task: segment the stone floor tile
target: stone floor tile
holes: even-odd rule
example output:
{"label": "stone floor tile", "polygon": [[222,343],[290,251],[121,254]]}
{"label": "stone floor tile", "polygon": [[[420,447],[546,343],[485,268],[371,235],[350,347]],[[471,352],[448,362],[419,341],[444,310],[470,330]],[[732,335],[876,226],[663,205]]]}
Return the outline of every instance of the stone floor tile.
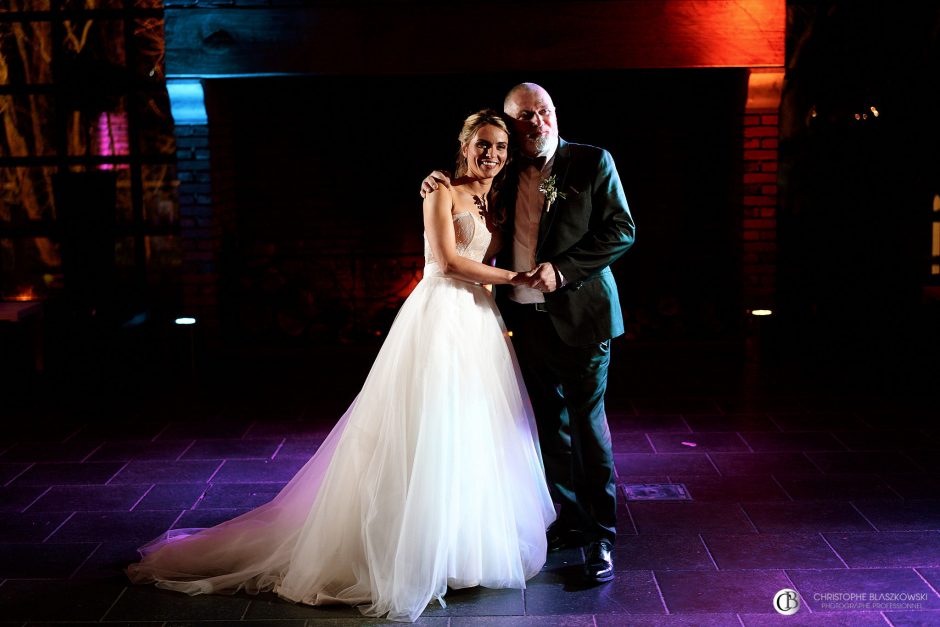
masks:
{"label": "stone floor tile", "polygon": [[158,460],[176,460],[193,442],[192,438],[187,440],[169,440],[154,442],[146,440],[111,441],[105,442],[103,446],[92,454],[88,461],[135,461]]}
{"label": "stone floor tile", "polygon": [[764,432],[742,432],[741,435],[753,452],[785,452],[814,451],[845,451],[845,446],[830,434],[822,432],[786,432],[782,433]]}
{"label": "stone floor tile", "polygon": [[41,495],[49,489],[45,486],[40,485],[36,486],[20,486],[0,487],[0,513],[15,512],[22,512],[32,503],[38,499]]}
{"label": "stone floor tile", "polygon": [[940,530],[940,500],[935,499],[927,500],[910,500],[901,502],[889,501],[856,501],[855,505],[862,514],[880,531],[903,531]]}
{"label": "stone floor tile", "polygon": [[150,460],[148,461],[131,461],[110,481],[110,485],[150,483],[192,483],[209,480],[223,463],[217,460],[183,461],[166,461]]}
{"label": "stone floor tile", "polygon": [[450,627],[593,627],[602,623],[595,623],[595,617],[589,613],[582,615],[552,616],[454,616],[450,618]]}
{"label": "stone floor tile", "polygon": [[790,587],[790,583],[783,571],[766,569],[754,571],[656,571],[655,576],[670,614],[742,612],[747,613],[773,613],[772,600],[777,591]]}
{"label": "stone floor tile", "polygon": [[362,621],[364,617],[359,610],[354,607],[341,604],[330,605],[312,606],[291,602],[280,598],[269,591],[256,596],[242,595],[246,598],[250,598],[251,602],[244,615],[244,620],[261,621],[271,621],[304,619],[309,620],[316,624],[326,618]]}
{"label": "stone floor tile", "polygon": [[[305,619],[267,619],[262,621],[244,620],[230,620],[226,621],[212,620],[203,621],[201,620],[169,621],[158,623],[161,627],[307,627],[308,623]],[[135,622],[127,623],[128,627],[135,627],[140,623]],[[350,625],[360,625],[364,624],[356,619],[357,622],[349,622]],[[333,625],[338,623],[328,622],[327,625]],[[112,623],[108,623],[108,627],[111,627]],[[321,621],[317,621],[318,626]]]}
{"label": "stone floor tile", "polygon": [[122,462],[86,462],[84,463],[40,463],[32,465],[29,469],[15,479],[11,485],[86,485],[105,484],[121,470],[126,465]]}
{"label": "stone floor tile", "polygon": [[894,474],[881,474],[881,479],[894,491],[906,499],[919,500],[935,498],[940,494],[940,474],[936,473],[927,474],[920,472],[916,473]]}
{"label": "stone floor tile", "polygon": [[162,590],[150,585],[134,585],[128,587],[124,593],[103,617],[105,621],[172,620],[239,620],[245,613],[252,598],[247,595],[203,595],[191,596],[178,592]]}
{"label": "stone floor tile", "polygon": [[131,512],[79,512],[74,514],[49,538],[48,542],[61,543],[92,542],[116,542],[147,541],[163,533],[171,526],[178,516],[180,512],[168,511],[150,511],[136,510]]}
{"label": "stone floor tile", "polygon": [[0,541],[7,543],[41,543],[67,520],[71,514],[66,512],[50,513],[41,512],[37,513],[27,513],[6,514],[0,518]]}
{"label": "stone floor tile", "polygon": [[17,477],[21,475],[34,464],[28,463],[4,463],[0,462],[0,486],[5,486]]}
{"label": "stone floor tile", "polygon": [[199,529],[212,527],[232,519],[250,510],[247,508],[228,508],[226,509],[201,509],[184,511],[182,515],[173,525],[173,529],[181,529],[194,528]]}
{"label": "stone floor tile", "polygon": [[661,395],[660,396],[639,398],[633,399],[633,405],[639,414],[710,414],[721,413],[721,409],[713,398],[702,398]]}
{"label": "stone floor tile", "polygon": [[708,554],[699,535],[691,534],[674,535],[646,534],[636,536],[620,534],[617,537],[613,553],[615,570],[714,570],[715,566]]}
{"label": "stone floor tile", "polygon": [[916,571],[937,590],[940,590],[940,568],[917,568]]}
{"label": "stone floor tile", "polygon": [[96,548],[72,576],[73,581],[109,581],[113,583],[125,585],[130,583],[125,573],[126,566],[140,560],[138,549],[146,541],[109,541],[98,543]]}
{"label": "stone floor tile", "polygon": [[670,415],[608,415],[608,422],[611,430],[620,433],[641,433],[674,432],[688,433],[690,430],[685,420],[679,415]]}
{"label": "stone floor tile", "polygon": [[802,607],[796,614],[787,616],[775,614],[743,614],[739,615],[745,627],[889,627],[880,612],[834,612],[828,613],[812,612]]}
{"label": "stone floor tile", "polygon": [[129,511],[151,487],[147,485],[94,485],[90,486],[80,485],[71,486],[53,486],[28,508],[29,512],[115,511]]}
{"label": "stone floor tile", "polygon": [[320,439],[323,429],[323,422],[311,420],[273,421],[255,421],[245,435],[245,439],[253,439],[284,438],[288,440],[299,439]]}
{"label": "stone floor tile", "polygon": [[210,485],[204,495],[195,505],[193,509],[251,509],[269,502],[279,493],[285,484],[277,483],[219,483]]}
{"label": "stone floor tile", "polygon": [[149,441],[156,437],[168,426],[170,422],[161,420],[153,421],[136,419],[102,421],[85,424],[75,436],[84,439],[103,439],[111,442],[122,441]]}
{"label": "stone floor tile", "polygon": [[193,446],[186,450],[181,459],[188,460],[211,459],[271,459],[282,443],[283,439],[264,438],[247,440],[229,439],[204,439],[196,440]]}
{"label": "stone floor tile", "polygon": [[770,416],[772,420],[784,432],[797,431],[819,431],[830,432],[836,430],[844,430],[863,431],[873,428],[864,420],[853,413],[826,413],[814,412],[782,413],[772,412]]}
{"label": "stone floor tile", "polygon": [[752,414],[734,414],[700,415],[691,414],[682,416],[694,433],[721,432],[777,432],[780,428],[764,413],[754,413]]}
{"label": "stone floor tile", "polygon": [[773,475],[779,473],[796,473],[803,474],[818,473],[819,471],[803,453],[791,452],[732,453],[731,453],[717,452],[708,454],[722,476],[736,476]]}
{"label": "stone floor tile", "polygon": [[423,616],[429,617],[458,616],[510,616],[517,617],[526,614],[526,606],[523,591],[515,589],[491,589],[479,587],[448,591],[444,598],[448,607],[442,608],[438,603],[433,603],[424,611]]}
{"label": "stone floor tile", "polygon": [[0,458],[4,462],[82,462],[102,445],[102,440],[70,440],[66,442],[19,442],[8,448]]}
{"label": "stone floor tile", "polygon": [[844,568],[845,566],[836,554],[819,534],[794,533],[790,534],[728,534],[708,533],[703,535],[704,542],[720,570],[811,568]]}
{"label": "stone floor tile", "polygon": [[213,478],[213,483],[250,483],[273,482],[287,483],[306,462],[303,458],[280,458],[276,460],[239,460],[227,461]]}
{"label": "stone floor tile", "polygon": [[841,473],[861,474],[870,473],[901,473],[918,471],[919,467],[907,457],[899,453],[886,451],[882,452],[834,452],[814,451],[805,453],[815,465],[823,472],[828,474]]}
{"label": "stone floor tile", "polygon": [[799,412],[805,410],[804,402],[791,396],[754,395],[742,396],[717,396],[716,402],[721,410],[728,414],[744,414],[780,412]]}
{"label": "stone floor tile", "polygon": [[940,610],[935,610],[931,611],[889,611],[884,613],[891,626],[896,627],[935,627],[940,624]]}
{"label": "stone floor tile", "polygon": [[940,451],[933,450],[907,450],[903,453],[905,457],[911,459],[917,467],[929,473],[940,474]]}
{"label": "stone floor tile", "polygon": [[7,580],[0,588],[0,606],[5,620],[40,621],[98,621],[125,590],[124,584],[78,581],[48,580]]}
{"label": "stone floor tile", "polygon": [[822,501],[824,502],[811,502],[771,503],[742,503],[743,507],[750,519],[761,533],[783,533],[837,531],[873,531],[871,525],[848,503]]}
{"label": "stone floor tile", "polygon": [[669,478],[674,482],[684,484],[695,502],[730,502],[790,500],[781,488],[772,477],[763,475],[753,476],[735,476],[727,477],[674,475]]}
{"label": "stone floor tile", "polygon": [[776,479],[789,496],[798,501],[828,500],[833,501],[847,501],[872,498],[876,499],[897,500],[901,497],[883,481],[874,475],[809,475],[804,476],[788,475],[778,475]]}
{"label": "stone floor tile", "polygon": [[715,531],[730,533],[747,533],[756,531],[738,504],[732,503],[657,502],[629,502],[628,508],[639,534],[694,534]]}
{"label": "stone floor tile", "polygon": [[201,496],[210,488],[212,484],[200,483],[172,483],[154,485],[135,506],[133,510],[173,510],[178,512],[185,509],[189,509],[195,506]]}
{"label": "stone floor tile", "polygon": [[731,613],[719,614],[698,612],[686,614],[672,614],[660,616],[650,615],[631,615],[626,621],[623,616],[611,615],[596,615],[595,619],[597,627],[624,627],[628,625],[634,627],[742,627],[735,614]]}
{"label": "stone floor tile", "polygon": [[293,457],[305,459],[312,457],[324,440],[326,436],[316,437],[310,437],[306,436],[303,438],[288,437],[283,444],[277,451],[274,456],[274,460],[279,460]]}
{"label": "stone floor tile", "polygon": [[695,475],[717,475],[717,473],[705,454],[699,453],[620,453],[613,455],[618,475],[652,475],[661,474],[670,475],[674,474]]}
{"label": "stone floor tile", "polygon": [[923,431],[899,430],[873,430],[869,431],[839,431],[832,434],[851,451],[879,451],[940,450],[940,442],[929,436]]}
{"label": "stone floor tile", "polygon": [[251,428],[253,421],[247,420],[218,420],[214,421],[197,420],[184,422],[171,422],[153,441],[192,439],[205,438],[242,438]]}
{"label": "stone floor tile", "polygon": [[720,451],[724,452],[733,451],[748,451],[747,447],[737,433],[717,432],[700,432],[687,434],[655,433],[648,435],[657,453],[680,453]]}
{"label": "stone floor tile", "polygon": [[608,614],[632,615],[637,614],[664,614],[665,610],[651,571],[629,571],[619,572],[613,581],[598,585],[587,585],[583,580],[581,567],[573,566],[569,568],[543,572],[528,582],[525,592],[525,614],[531,616],[582,615],[590,613],[597,615]]}
{"label": "stone floor tile", "polygon": [[97,543],[57,544],[33,544],[29,543],[17,544],[2,543],[0,547],[0,579],[66,579],[81,566],[97,547]]}
{"label": "stone floor tile", "polygon": [[842,559],[852,568],[931,567],[940,567],[940,531],[904,531],[900,532],[832,533],[824,533],[825,538]]}
{"label": "stone floor tile", "polygon": [[[940,597],[911,568],[879,569],[805,570],[788,570],[787,573],[805,603],[814,611],[824,612],[889,611],[907,609],[918,609],[935,610],[940,609]],[[893,607],[898,604],[913,604],[914,607]]]}
{"label": "stone floor tile", "polygon": [[636,453],[653,453],[654,451],[647,434],[643,433],[623,431],[616,430],[611,432],[612,444],[612,449],[615,454]]}

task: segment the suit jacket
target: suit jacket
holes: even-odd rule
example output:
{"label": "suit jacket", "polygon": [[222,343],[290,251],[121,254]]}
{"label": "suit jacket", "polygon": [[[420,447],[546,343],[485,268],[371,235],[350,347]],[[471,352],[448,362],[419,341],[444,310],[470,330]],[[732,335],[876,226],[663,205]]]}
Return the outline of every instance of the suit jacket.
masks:
{"label": "suit jacket", "polygon": [[[542,208],[535,263],[550,262],[564,275],[566,286],[545,295],[546,309],[561,339],[571,346],[599,343],[622,334],[624,327],[617,286],[609,266],[632,246],[635,236],[635,227],[613,159],[606,150],[588,145],[570,143],[560,139],[552,171],[556,179],[556,188],[567,197],[558,196],[549,208]],[[511,267],[513,225],[519,173],[511,168],[497,200],[507,215],[505,227],[509,236],[496,261],[502,267]],[[496,293],[501,305],[506,305],[510,288]]]}

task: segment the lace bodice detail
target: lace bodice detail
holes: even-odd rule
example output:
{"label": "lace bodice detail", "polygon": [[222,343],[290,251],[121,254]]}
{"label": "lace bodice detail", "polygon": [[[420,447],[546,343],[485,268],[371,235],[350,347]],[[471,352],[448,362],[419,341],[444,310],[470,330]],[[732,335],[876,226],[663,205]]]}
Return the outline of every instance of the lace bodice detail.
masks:
{"label": "lace bodice detail", "polygon": [[[456,250],[459,255],[482,263],[493,236],[486,227],[485,223],[471,212],[462,212],[453,216],[453,220],[456,239]],[[436,263],[425,233],[424,238],[424,253],[426,265]]]}

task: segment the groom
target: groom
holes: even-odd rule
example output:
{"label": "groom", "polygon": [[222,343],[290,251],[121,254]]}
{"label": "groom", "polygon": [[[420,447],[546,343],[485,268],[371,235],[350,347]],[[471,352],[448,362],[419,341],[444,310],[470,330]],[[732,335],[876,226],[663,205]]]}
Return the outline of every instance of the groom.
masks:
{"label": "groom", "polygon": [[[585,577],[596,582],[607,582],[615,577],[611,553],[616,533],[616,487],[610,434],[604,407],[611,339],[625,332],[616,285],[610,267],[634,242],[635,227],[612,157],[605,149],[567,142],[559,138],[554,103],[546,90],[533,83],[521,83],[511,89],[504,100],[504,112],[513,122],[518,152],[499,198],[510,226],[511,244],[504,247],[497,265],[532,274],[529,284],[497,293],[500,310],[513,335],[513,343],[534,409],[547,479],[555,501],[561,504],[558,518],[547,531],[549,551],[586,545]],[[436,173],[425,180],[421,193],[437,187]]]}

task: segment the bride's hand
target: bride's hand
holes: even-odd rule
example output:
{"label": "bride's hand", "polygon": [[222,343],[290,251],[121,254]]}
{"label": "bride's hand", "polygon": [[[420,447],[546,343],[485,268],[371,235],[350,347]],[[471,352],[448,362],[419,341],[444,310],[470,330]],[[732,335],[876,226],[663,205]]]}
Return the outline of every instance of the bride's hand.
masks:
{"label": "bride's hand", "polygon": [[511,285],[515,286],[518,285],[529,285],[532,277],[536,271],[535,269],[525,272],[517,272],[514,276],[511,281]]}
{"label": "bride's hand", "polygon": [[525,273],[517,272],[513,277],[509,283],[514,286],[521,285],[525,285],[528,283],[528,279]]}

